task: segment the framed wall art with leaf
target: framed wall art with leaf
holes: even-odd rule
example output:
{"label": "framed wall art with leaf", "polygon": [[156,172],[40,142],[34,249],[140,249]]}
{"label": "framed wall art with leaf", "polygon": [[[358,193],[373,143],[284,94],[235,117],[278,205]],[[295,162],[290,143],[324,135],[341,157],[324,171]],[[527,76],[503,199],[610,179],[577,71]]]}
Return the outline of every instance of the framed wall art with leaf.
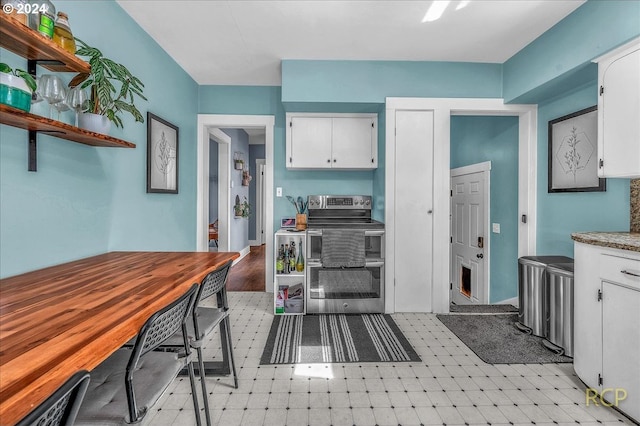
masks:
{"label": "framed wall art with leaf", "polygon": [[593,106],[559,118],[549,121],[548,128],[548,193],[567,192],[593,192],[606,190],[606,179],[598,178],[597,133],[597,106]]}
{"label": "framed wall art with leaf", "polygon": [[165,193],[178,194],[178,157],[179,129],[175,126],[163,119],[149,112],[147,114],[147,193]]}

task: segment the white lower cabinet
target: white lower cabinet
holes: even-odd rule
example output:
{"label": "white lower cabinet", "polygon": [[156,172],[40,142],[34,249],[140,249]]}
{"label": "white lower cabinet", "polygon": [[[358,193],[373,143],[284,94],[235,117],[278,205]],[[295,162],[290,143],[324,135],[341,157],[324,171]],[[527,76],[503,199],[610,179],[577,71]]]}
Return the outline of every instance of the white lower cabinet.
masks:
{"label": "white lower cabinet", "polygon": [[590,402],[615,406],[623,412],[636,420],[640,420],[640,253],[600,247],[579,243],[575,243],[574,330],[574,366],[576,373],[587,386],[593,389],[592,396],[597,392],[600,396]]}

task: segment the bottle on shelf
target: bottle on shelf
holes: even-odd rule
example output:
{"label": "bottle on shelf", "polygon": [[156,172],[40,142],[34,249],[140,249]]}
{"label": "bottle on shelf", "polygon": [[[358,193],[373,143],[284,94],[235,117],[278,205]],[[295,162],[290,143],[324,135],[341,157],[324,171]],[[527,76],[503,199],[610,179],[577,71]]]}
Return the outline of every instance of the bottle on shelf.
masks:
{"label": "bottle on shelf", "polygon": [[276,273],[280,274],[284,273],[284,249],[283,245],[281,245],[278,252],[278,256],[276,262]]}
{"label": "bottle on shelf", "polygon": [[302,239],[300,239],[299,247],[298,250],[298,254],[296,262],[296,271],[301,272],[303,272],[305,267],[302,244]]}
{"label": "bottle on shelf", "polygon": [[284,253],[284,273],[286,274],[290,273],[290,265],[289,252],[289,248],[288,244],[285,244]]}
{"label": "bottle on shelf", "polygon": [[67,51],[75,55],[76,49],[76,44],[69,25],[68,18],[67,14],[63,12],[58,12],[54,30],[53,38],[54,42]]}
{"label": "bottle on shelf", "polygon": [[37,13],[30,14],[29,22],[29,26],[42,34],[49,39],[53,39],[56,15],[56,10],[53,4],[48,0],[40,0],[36,1],[32,0],[30,2],[32,8],[37,8]]}
{"label": "bottle on shelf", "polygon": [[295,242],[291,241],[290,245],[289,266],[290,271],[296,271],[296,249]]}

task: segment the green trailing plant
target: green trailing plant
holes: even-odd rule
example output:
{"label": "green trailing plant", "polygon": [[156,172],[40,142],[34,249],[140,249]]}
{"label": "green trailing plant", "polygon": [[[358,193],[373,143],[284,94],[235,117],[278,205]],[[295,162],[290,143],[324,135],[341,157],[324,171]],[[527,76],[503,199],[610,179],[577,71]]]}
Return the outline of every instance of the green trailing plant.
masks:
{"label": "green trailing plant", "polygon": [[69,84],[70,88],[80,85],[81,89],[90,88],[91,96],[83,111],[105,116],[118,127],[123,128],[121,113],[125,112],[131,114],[137,122],[144,122],[144,118],[133,102],[138,98],[147,100],[143,93],[144,84],[124,66],[104,57],[101,51],[88,45],[76,37],[79,47],[75,55],[89,57],[89,63],[92,70],[88,73],[81,73],[75,76]]}
{"label": "green trailing plant", "polygon": [[4,63],[0,63],[0,72],[16,76],[22,78],[32,92],[32,93],[36,91],[37,85],[36,80],[27,72],[23,70],[19,69],[12,69],[8,64]]}
{"label": "green trailing plant", "polygon": [[234,207],[235,212],[235,216],[240,217],[247,218],[250,216],[251,210],[250,204],[248,202],[246,197],[244,197],[244,200],[240,203],[236,204]]}

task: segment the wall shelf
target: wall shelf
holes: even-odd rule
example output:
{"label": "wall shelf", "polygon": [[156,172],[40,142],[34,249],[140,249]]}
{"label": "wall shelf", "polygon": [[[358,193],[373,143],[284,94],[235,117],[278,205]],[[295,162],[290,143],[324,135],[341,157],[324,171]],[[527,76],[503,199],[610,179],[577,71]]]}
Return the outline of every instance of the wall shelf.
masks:
{"label": "wall shelf", "polygon": [[51,71],[58,72],[75,72],[90,73],[90,65],[73,54],[66,51],[49,39],[32,29],[9,17],[4,14],[0,14],[0,47],[4,48],[31,61],[37,61],[38,64]]}
{"label": "wall shelf", "polygon": [[[28,60],[28,71],[35,76],[36,65],[42,66],[50,71],[59,72],[68,72],[89,73],[91,69],[88,63],[63,49],[49,39],[30,28],[4,14],[0,14],[0,46]],[[28,139],[28,171],[37,171],[37,133],[44,133],[74,142],[97,147],[110,147],[135,148],[135,144],[109,136],[88,131],[65,123],[29,113],[0,103],[0,123],[27,130],[29,134]]]}
{"label": "wall shelf", "polygon": [[106,135],[92,132],[55,120],[25,112],[7,105],[0,104],[0,123],[30,131],[29,132],[29,171],[36,171],[35,145],[36,141],[35,134],[40,133],[45,133],[55,137],[68,140],[74,142],[97,147],[109,147],[136,148],[135,144]]}

